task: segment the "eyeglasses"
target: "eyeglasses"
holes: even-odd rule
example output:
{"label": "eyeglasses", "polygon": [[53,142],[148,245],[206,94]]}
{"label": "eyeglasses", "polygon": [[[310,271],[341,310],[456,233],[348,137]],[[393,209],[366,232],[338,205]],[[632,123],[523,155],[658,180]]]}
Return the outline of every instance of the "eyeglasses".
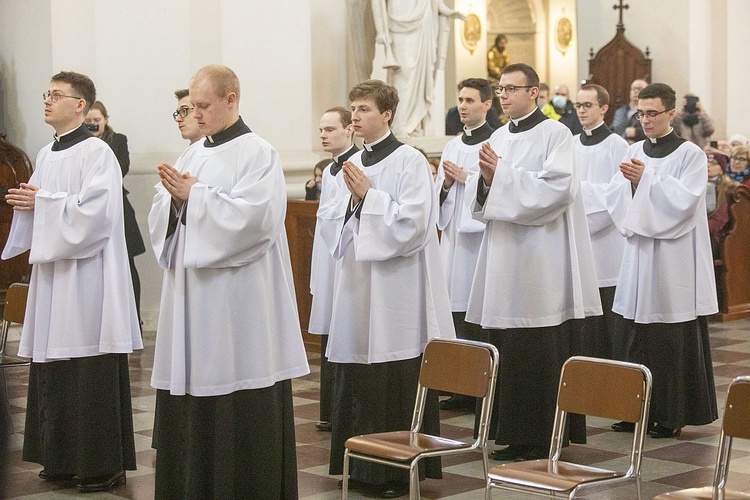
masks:
{"label": "eyeglasses", "polygon": [[575,103],[574,106],[575,109],[581,109],[579,108],[589,109],[593,107],[594,106],[598,106],[598,103],[587,102],[584,102],[580,103]]}
{"label": "eyeglasses", "polygon": [[62,97],[77,99],[83,99],[82,97],[72,96],[61,94],[63,93],[55,92],[53,93],[49,91],[45,91],[42,95],[44,101],[50,100],[51,103],[55,103]]}
{"label": "eyeglasses", "polygon": [[640,121],[646,117],[653,119],[662,114],[672,110],[673,109],[668,109],[661,111],[655,111],[651,110],[643,112],[644,111],[637,111],[634,115],[636,119]]}
{"label": "eyeglasses", "polygon": [[525,85],[521,86],[513,85],[501,86],[499,85],[495,87],[495,93],[500,96],[504,90],[508,96],[516,93],[518,89],[523,88],[531,88],[536,87],[531,85]]}
{"label": "eyeglasses", "polygon": [[182,107],[178,109],[172,114],[174,120],[176,121],[179,117],[183,118],[183,119],[187,117],[190,112],[195,108],[192,107]]}
{"label": "eyeglasses", "polygon": [[747,157],[740,157],[734,156],[730,158],[730,160],[735,161],[750,161]]}

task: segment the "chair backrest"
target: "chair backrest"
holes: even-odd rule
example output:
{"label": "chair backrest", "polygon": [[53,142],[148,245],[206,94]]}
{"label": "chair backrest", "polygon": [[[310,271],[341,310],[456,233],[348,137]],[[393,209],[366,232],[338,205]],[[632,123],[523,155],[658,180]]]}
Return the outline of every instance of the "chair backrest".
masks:
{"label": "chair backrest", "polygon": [[586,357],[572,357],[563,365],[558,395],[558,408],[563,411],[634,423],[639,421],[642,415],[644,400],[647,396],[647,379],[651,379],[647,367],[630,363]]}
{"label": "chair backrest", "polygon": [[722,426],[725,435],[732,437],[736,437],[746,439],[750,439],[750,376],[737,377],[729,386]]}
{"label": "chair backrest", "polygon": [[3,320],[13,323],[17,323],[22,324],[24,321],[29,284],[23,283],[12,283],[7,291],[3,313]]}
{"label": "chair backrest", "polygon": [[489,348],[480,343],[457,340],[436,338],[429,342],[424,351],[420,374],[420,384],[425,388],[482,398],[486,395],[491,385],[492,375],[492,356]]}

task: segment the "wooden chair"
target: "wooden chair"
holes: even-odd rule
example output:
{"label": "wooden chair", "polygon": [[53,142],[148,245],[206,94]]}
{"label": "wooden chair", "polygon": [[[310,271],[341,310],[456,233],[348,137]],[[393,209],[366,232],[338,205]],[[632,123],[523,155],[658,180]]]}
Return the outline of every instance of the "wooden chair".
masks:
{"label": "wooden chair", "polygon": [[28,284],[24,283],[13,283],[8,289],[3,310],[3,317],[0,326],[0,368],[30,365],[30,360],[8,355],[5,352],[9,329],[12,323],[22,324],[24,321],[28,291]]}
{"label": "wooden chair", "polygon": [[707,500],[731,500],[750,499],[750,494],[726,489],[733,438],[750,439],[750,376],[742,376],[734,379],[729,387],[726,405],[722,423],[722,428],[715,469],[713,485],[708,487],[685,489],[656,496],[654,500],[688,499]]}
{"label": "wooden chair", "polygon": [[[343,468],[342,498],[347,499],[349,472],[349,459],[354,458],[410,470],[410,499],[420,498],[418,462],[423,458],[480,450],[485,474],[489,468],[486,443],[498,369],[499,355],[497,349],[490,344],[465,340],[435,338],[427,344],[423,357],[411,430],[379,433],[352,437],[346,441]],[[482,398],[478,435],[473,444],[420,433],[428,389]]]}
{"label": "wooden chair", "polygon": [[[549,456],[543,459],[498,465],[492,468],[487,476],[486,498],[491,498],[491,488],[497,488],[552,497],[574,498],[581,487],[635,479],[638,498],[640,494],[641,455],[648,422],[652,383],[651,371],[643,365],[586,357],[571,357],[563,366],[559,387],[557,405]],[[569,412],[634,423],[635,429],[631,448],[629,468],[625,471],[613,471],[566,462],[559,460],[563,445],[565,422]]]}

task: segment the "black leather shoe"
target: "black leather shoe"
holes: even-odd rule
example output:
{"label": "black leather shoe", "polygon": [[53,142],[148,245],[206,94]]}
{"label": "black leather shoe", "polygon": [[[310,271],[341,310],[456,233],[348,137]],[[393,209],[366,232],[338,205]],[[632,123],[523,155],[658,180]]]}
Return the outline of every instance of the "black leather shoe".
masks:
{"label": "black leather shoe", "polygon": [[391,483],[386,483],[379,492],[379,496],[382,498],[395,498],[409,494],[409,483],[393,482]]}
{"label": "black leather shoe", "polygon": [[494,460],[503,461],[512,461],[517,459],[523,457],[523,455],[529,448],[525,446],[519,445],[510,445],[503,449],[499,450],[495,450],[490,453],[489,457]]}
{"label": "black leather shoe", "polygon": [[681,430],[679,428],[675,429],[670,428],[657,424],[647,433],[653,438],[668,438],[675,437],[679,435]]}
{"label": "black leather shoe", "polygon": [[120,471],[112,475],[104,475],[81,479],[77,485],[77,489],[81,492],[95,492],[106,491],[113,487],[125,484],[126,480],[125,471]]}
{"label": "black leather shoe", "polygon": [[466,396],[460,395],[454,395],[449,398],[441,401],[440,400],[439,406],[441,410],[456,410],[461,409],[472,410],[476,407],[475,398],[471,398]]}
{"label": "black leather shoe", "polygon": [[62,473],[56,474],[51,474],[46,471],[46,469],[44,469],[39,472],[38,476],[42,479],[46,481],[56,482],[63,481],[67,481],[72,480],[76,475],[71,473],[69,474]]}
{"label": "black leather shoe", "polygon": [[318,421],[320,422],[316,422],[315,426],[318,431],[326,431],[330,432],[332,428],[330,422],[328,421]]}
{"label": "black leather shoe", "polygon": [[612,423],[611,427],[614,432],[634,432],[635,428],[635,424],[630,422],[621,421],[613,424]]}

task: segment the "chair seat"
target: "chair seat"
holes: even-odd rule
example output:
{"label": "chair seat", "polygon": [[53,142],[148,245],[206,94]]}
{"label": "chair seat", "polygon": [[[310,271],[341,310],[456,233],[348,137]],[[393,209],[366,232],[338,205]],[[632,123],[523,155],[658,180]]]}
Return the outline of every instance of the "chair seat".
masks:
{"label": "chair seat", "polygon": [[724,489],[723,496],[714,496],[712,486],[707,486],[707,487],[687,489],[661,494],[653,498],[656,500],[668,500],[672,499],[685,500],[693,499],[696,500],[745,500],[750,499],[750,494],[736,491],[728,490]]}
{"label": "chair seat", "polygon": [[402,462],[409,462],[423,453],[453,450],[464,450],[472,447],[472,444],[440,437],[406,431],[397,431],[357,436],[350,438],[346,441],[345,445],[351,452],[385,458]]}
{"label": "chair seat", "polygon": [[19,366],[27,366],[31,364],[31,360],[27,358],[23,358],[11,355],[5,354],[0,356],[0,368],[12,367]]}
{"label": "chair seat", "polygon": [[558,461],[555,472],[549,470],[550,461],[546,459],[540,459],[531,461],[503,464],[493,467],[489,472],[489,477],[495,482],[507,482],[522,486],[560,492],[567,492],[580,485],[590,483],[627,477],[624,472],[618,472],[565,462]]}

